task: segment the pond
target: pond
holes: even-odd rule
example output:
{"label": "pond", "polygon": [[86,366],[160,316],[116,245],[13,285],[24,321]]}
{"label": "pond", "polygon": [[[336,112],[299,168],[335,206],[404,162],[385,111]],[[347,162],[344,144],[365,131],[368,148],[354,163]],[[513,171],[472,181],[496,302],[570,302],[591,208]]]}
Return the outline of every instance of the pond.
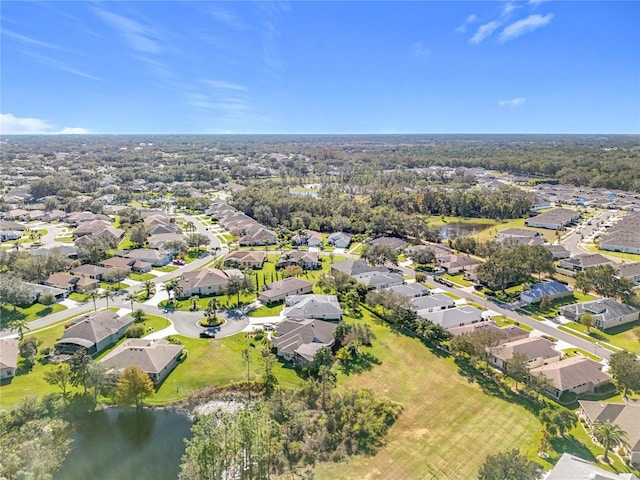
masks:
{"label": "pond", "polygon": [[449,223],[444,225],[439,229],[443,239],[454,239],[460,237],[475,235],[477,233],[493,226],[489,224],[469,223]]}
{"label": "pond", "polygon": [[55,480],[85,480],[89,479],[112,480],[132,479],[141,480],[175,480],[178,475],[181,458],[185,450],[184,438],[191,438],[191,421],[184,415],[171,410],[157,409],[146,409],[138,416],[134,409],[109,408],[91,413],[87,420],[78,428],[71,445],[72,449],[54,477]]}

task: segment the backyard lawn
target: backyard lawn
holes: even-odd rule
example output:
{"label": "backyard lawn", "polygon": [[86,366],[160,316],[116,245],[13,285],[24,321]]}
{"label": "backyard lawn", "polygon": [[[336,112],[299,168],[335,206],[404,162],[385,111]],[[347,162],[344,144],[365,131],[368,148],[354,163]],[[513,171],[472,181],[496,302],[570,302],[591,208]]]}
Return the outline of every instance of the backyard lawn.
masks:
{"label": "backyard lawn", "polygon": [[249,312],[247,316],[254,317],[264,317],[279,316],[283,309],[284,305],[283,301],[271,306],[263,306]]}
{"label": "backyard lawn", "polygon": [[571,333],[578,332],[583,334],[583,336],[587,336],[589,340],[593,342],[600,341],[606,342],[634,353],[640,354],[640,341],[637,340],[633,332],[634,328],[640,326],[640,321],[636,321],[621,326],[603,331],[592,328],[588,333],[586,326],[575,322],[571,322],[564,325],[562,329]]}
{"label": "backyard lawn", "polygon": [[[251,352],[250,375],[251,380],[259,380],[264,370],[264,365],[261,359],[262,343],[247,337],[243,333],[234,336],[221,339],[195,339],[179,336],[174,337],[181,341],[188,353],[186,360],[179,364],[160,387],[155,395],[145,401],[151,404],[162,404],[183,399],[191,393],[201,388],[212,385],[222,386],[240,382],[246,381],[246,364],[243,363],[242,352],[247,347]],[[277,360],[273,372],[277,376],[280,386],[289,387],[299,385],[302,381],[288,363]]]}

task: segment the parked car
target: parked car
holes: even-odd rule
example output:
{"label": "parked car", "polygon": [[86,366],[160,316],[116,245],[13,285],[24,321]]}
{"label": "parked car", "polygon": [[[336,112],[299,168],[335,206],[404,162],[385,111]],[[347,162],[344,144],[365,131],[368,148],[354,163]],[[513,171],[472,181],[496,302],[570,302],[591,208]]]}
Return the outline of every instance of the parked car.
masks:
{"label": "parked car", "polygon": [[263,329],[266,331],[273,331],[275,328],[276,327],[272,324],[270,323],[266,323],[263,325]]}
{"label": "parked car", "polygon": [[202,331],[201,331],[199,336],[202,338],[215,338],[216,334],[216,329],[212,327],[208,328],[207,328]]}
{"label": "parked car", "polygon": [[174,261],[173,259],[173,264],[176,265],[185,265],[185,261],[181,259],[175,259]]}

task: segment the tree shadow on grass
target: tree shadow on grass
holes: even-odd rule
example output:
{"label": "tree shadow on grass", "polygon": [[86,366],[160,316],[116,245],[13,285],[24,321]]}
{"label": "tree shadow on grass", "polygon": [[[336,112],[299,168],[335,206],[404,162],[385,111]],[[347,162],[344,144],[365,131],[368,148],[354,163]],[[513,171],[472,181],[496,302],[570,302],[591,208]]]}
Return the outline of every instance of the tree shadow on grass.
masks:
{"label": "tree shadow on grass", "polygon": [[561,454],[564,453],[569,453],[591,462],[595,462],[596,459],[592,452],[582,443],[572,436],[565,437],[555,437],[550,440],[552,448],[557,452]]}
{"label": "tree shadow on grass", "polygon": [[359,374],[372,369],[374,365],[380,365],[382,362],[375,356],[368,352],[362,352],[348,360],[340,360],[340,370],[346,375]]}
{"label": "tree shadow on grass", "polygon": [[0,309],[0,328],[4,329],[9,327],[9,324],[14,321],[23,319],[27,316],[22,311],[10,309],[3,306]]}
{"label": "tree shadow on grass", "polygon": [[456,358],[455,362],[458,368],[458,373],[464,377],[471,383],[476,383],[486,395],[492,396],[523,407],[532,413],[537,416],[540,410],[545,407],[545,403],[528,396],[521,393],[516,393],[504,384],[491,377],[484,374],[473,366],[467,358]]}

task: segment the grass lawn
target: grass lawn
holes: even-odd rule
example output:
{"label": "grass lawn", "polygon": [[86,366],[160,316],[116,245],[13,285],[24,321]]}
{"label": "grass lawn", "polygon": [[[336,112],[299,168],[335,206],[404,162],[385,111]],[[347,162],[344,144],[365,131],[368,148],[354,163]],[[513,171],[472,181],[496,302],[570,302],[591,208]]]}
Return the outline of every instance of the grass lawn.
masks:
{"label": "grass lawn", "polygon": [[[218,301],[219,309],[228,309],[237,307],[238,303],[237,295],[230,296],[226,295],[219,295],[215,296],[205,296],[201,297],[196,300],[197,307],[197,311],[205,311],[210,299],[214,298]],[[192,300],[188,298],[180,300],[174,301],[173,306],[175,310],[186,311],[192,311]],[[251,303],[255,300],[256,296],[253,292],[252,294],[244,294],[240,295],[240,302],[241,306]],[[168,301],[164,300],[159,303],[160,308],[166,306],[167,302]]]}
{"label": "grass lawn", "polygon": [[276,304],[271,306],[264,306],[257,309],[253,310],[248,313],[248,316],[253,317],[266,317],[277,316],[281,313],[284,306],[284,302],[280,302]]}
{"label": "grass lawn", "polygon": [[0,306],[0,318],[2,324],[16,320],[20,320],[25,319],[29,321],[44,317],[48,315],[68,309],[66,306],[58,303],[48,306],[36,303],[26,308],[16,307],[15,311],[12,307]]}
{"label": "grass lawn", "polygon": [[[521,218],[497,223],[493,221],[495,225],[482,231],[477,234],[477,241],[482,242],[495,238],[498,232],[512,228],[517,228],[539,232],[547,242],[553,243],[557,239],[555,230],[527,227],[524,226],[525,219]],[[483,220],[481,219],[469,219],[470,222],[478,220]]]}
{"label": "grass lawn", "polygon": [[170,265],[164,265],[166,266],[158,267],[153,267],[154,270],[156,270],[167,273],[177,270],[179,268],[178,266]]}
{"label": "grass lawn", "polygon": [[459,285],[469,287],[467,286],[472,286],[473,284],[464,278],[464,273],[460,273],[453,275],[446,273],[441,275],[442,277],[447,279]]}
{"label": "grass lawn", "polygon": [[141,282],[145,281],[150,280],[157,277],[153,274],[149,273],[137,274],[139,273],[132,273],[127,277],[132,280],[137,281],[141,281]]}
{"label": "grass lawn", "polygon": [[571,333],[580,332],[585,339],[594,342],[599,341],[603,341],[640,355],[640,342],[634,337],[633,328],[640,326],[640,321],[635,321],[610,330],[602,331],[593,328],[588,333],[586,326],[575,322],[571,322],[564,325],[562,329]]}
{"label": "grass lawn", "polygon": [[463,479],[474,478],[486,455],[513,448],[520,448],[525,455],[538,461],[537,448],[541,434],[541,425],[534,415],[521,405],[515,395],[500,390],[492,394],[484,393],[481,386],[461,376],[453,359],[434,354],[417,339],[394,333],[386,326],[372,321],[370,312],[364,311],[363,321],[370,324],[377,337],[372,348],[362,349],[376,359],[379,364],[359,375],[339,375],[339,387],[368,388],[404,405],[404,410],[390,431],[387,442],[373,457],[360,456],[350,459],[348,463],[322,464],[315,469],[316,479],[348,478],[443,479]]}
{"label": "grass lawn", "polygon": [[583,356],[587,357],[599,363],[602,359],[599,357],[582,349],[576,348],[568,348],[561,351],[568,357],[573,357],[578,355],[579,354]]}
{"label": "grass lawn", "polygon": [[99,287],[105,290],[109,290],[113,291],[118,287],[118,285],[121,290],[125,289],[129,287],[130,286],[126,284],[121,282],[115,283],[103,282],[99,282]]}
{"label": "grass lawn", "polygon": [[127,234],[119,243],[117,249],[120,250],[130,250],[136,248],[138,245],[130,240],[129,234]]}
{"label": "grass lawn", "polygon": [[533,328],[532,328],[527,325],[525,325],[503,316],[496,316],[492,317],[492,319],[496,324],[497,326],[501,327],[511,325],[516,325],[524,330],[529,331],[533,331]]}
{"label": "grass lawn", "polygon": [[592,244],[581,244],[585,249],[593,253],[599,253],[606,256],[615,257],[620,258],[628,262],[640,262],[640,254],[625,253],[606,250],[599,249],[596,245]]}
{"label": "grass lawn", "polygon": [[[246,381],[246,367],[242,359],[242,351],[248,347],[251,353],[250,376],[251,380],[258,380],[263,371],[263,364],[261,358],[262,344],[241,334],[221,339],[193,339],[180,336],[176,336],[183,344],[188,353],[187,357],[167,378],[154,395],[144,401],[151,404],[162,404],[182,399],[198,389],[211,385],[223,386],[228,384]],[[280,385],[286,387],[293,387],[303,382],[287,362],[277,361],[273,371],[278,379]]]}
{"label": "grass lawn", "polygon": [[69,294],[69,299],[77,302],[84,303],[90,300],[90,298],[85,294],[80,293],[76,292],[71,292],[73,293]]}
{"label": "grass lawn", "polygon": [[67,243],[73,243],[73,238],[70,236],[66,236],[64,237],[58,237],[54,238],[54,241],[58,242]]}

